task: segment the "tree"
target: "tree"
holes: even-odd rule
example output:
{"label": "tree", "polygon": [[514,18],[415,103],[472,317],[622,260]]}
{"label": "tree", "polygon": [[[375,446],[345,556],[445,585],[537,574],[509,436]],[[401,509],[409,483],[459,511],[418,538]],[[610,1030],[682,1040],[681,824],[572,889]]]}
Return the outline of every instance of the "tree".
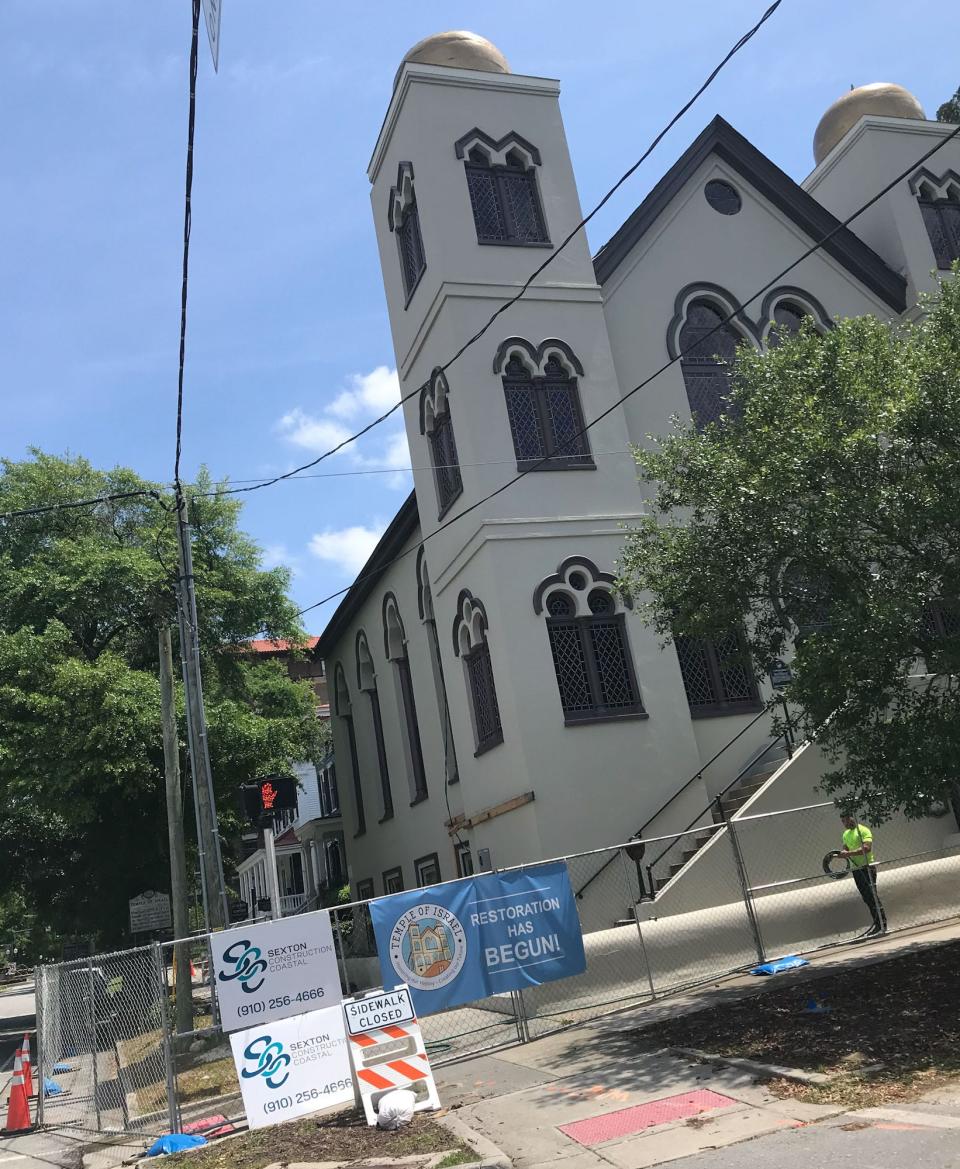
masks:
{"label": "tree", "polygon": [[952,97],[937,109],[937,121],[954,124],[960,123],[960,86]]}
{"label": "tree", "polygon": [[[0,463],[0,511],[145,489],[156,494],[0,522],[0,807],[0,903],[16,895],[45,923],[64,933],[91,933],[102,943],[118,943],[126,929],[126,900],[147,888],[167,888],[168,874],[156,630],[163,624],[176,625],[172,586],[177,544],[172,495],[123,468],[102,473],[80,458],[58,458],[34,450],[31,460]],[[203,498],[212,485],[204,476],[191,503],[195,571],[211,751],[222,834],[227,838],[239,829],[238,785],[254,776],[319,756],[323,746],[310,685],[292,682],[278,663],[259,663],[243,652],[244,643],[256,634],[296,641],[304,635],[286,593],[289,581],[285,569],[262,570],[258,548],[237,527],[240,505],[230,498]],[[182,692],[178,697],[181,735],[184,727]]]}
{"label": "tree", "polygon": [[822,786],[882,819],[898,809],[919,817],[960,778],[960,508],[960,284],[957,267],[919,322],[890,325],[872,317],[843,320],[821,337],[808,319],[800,333],[762,354],[744,345],[736,362],[731,414],[700,433],[686,425],[637,454],[640,477],[652,493],[651,513],[627,538],[621,567],[622,585],[643,600],[645,617],[665,636],[718,637],[741,630],[744,660],[760,678],[772,660],[795,651],[789,697],[832,761]]}

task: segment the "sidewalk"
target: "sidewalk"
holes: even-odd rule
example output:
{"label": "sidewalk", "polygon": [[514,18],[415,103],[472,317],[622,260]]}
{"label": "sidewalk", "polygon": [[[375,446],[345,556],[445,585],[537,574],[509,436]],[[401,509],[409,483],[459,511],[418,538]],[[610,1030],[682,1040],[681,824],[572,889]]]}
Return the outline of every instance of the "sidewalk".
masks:
{"label": "sidewalk", "polygon": [[[642,1169],[769,1134],[781,1133],[845,1115],[842,1108],[812,1105],[774,1097],[752,1074],[729,1067],[710,1067],[663,1053],[638,1052],[628,1033],[633,1028],[737,998],[812,980],[851,965],[865,967],[911,950],[960,938],[960,922],[930,929],[916,929],[870,943],[839,947],[814,955],[808,968],[767,979],[739,975],[686,994],[669,997],[524,1045],[438,1069],[436,1075],[442,1102],[460,1119],[495,1142],[520,1169],[557,1166],[561,1169]],[[926,1100],[904,1107],[912,1116],[901,1123],[915,1126],[916,1109],[934,1116],[940,1106],[950,1113],[929,1123],[960,1127],[960,1085],[955,1092],[941,1091],[942,1100]],[[866,1116],[852,1120],[867,1128],[874,1123],[899,1124],[897,1118]]]}

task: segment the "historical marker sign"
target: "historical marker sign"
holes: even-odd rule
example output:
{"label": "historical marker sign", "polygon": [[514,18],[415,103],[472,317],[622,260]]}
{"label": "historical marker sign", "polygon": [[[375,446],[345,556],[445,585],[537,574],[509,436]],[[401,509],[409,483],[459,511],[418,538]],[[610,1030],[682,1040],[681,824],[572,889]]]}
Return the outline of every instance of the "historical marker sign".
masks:
{"label": "historical marker sign", "polygon": [[172,918],[170,897],[163,893],[148,890],[129,901],[130,933],[142,933],[172,928]]}

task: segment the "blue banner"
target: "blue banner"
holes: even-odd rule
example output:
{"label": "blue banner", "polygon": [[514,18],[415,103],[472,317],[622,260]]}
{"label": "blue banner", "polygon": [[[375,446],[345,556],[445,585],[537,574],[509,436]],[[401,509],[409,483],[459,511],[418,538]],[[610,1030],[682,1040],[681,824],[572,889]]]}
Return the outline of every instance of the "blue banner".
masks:
{"label": "blue banner", "polygon": [[502,992],[528,987],[582,973],[586,966],[581,929],[566,865],[562,862],[539,865],[519,871],[486,874],[373,900],[370,909],[385,990],[404,983],[409,985],[417,1015],[426,1015]]}

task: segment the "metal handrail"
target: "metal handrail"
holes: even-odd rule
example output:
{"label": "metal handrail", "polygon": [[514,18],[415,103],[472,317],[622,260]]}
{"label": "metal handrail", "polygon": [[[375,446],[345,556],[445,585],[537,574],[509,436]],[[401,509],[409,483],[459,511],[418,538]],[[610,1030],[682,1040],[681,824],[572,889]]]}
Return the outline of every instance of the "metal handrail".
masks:
{"label": "metal handrail", "polygon": [[724,796],[744,778],[748,773],[763,757],[779,739],[783,738],[787,750],[788,758],[792,758],[793,748],[793,743],[786,730],[783,735],[773,738],[758,752],[752,757],[729,783],[712,797],[707,807],[699,812],[695,817],[684,829],[680,830],[668,846],[651,862],[645,866],[649,874],[652,869],[670,850],[682,834],[692,829],[703,816],[709,813],[714,806],[721,807],[720,802]]}
{"label": "metal handrail", "polygon": [[[633,835],[632,839],[638,839],[649,825],[656,819],[695,781],[702,778],[703,773],[731,746],[735,743],[762,718],[769,713],[769,708],[765,707],[730,740],[678,789],[670,797]],[[605,862],[585,883],[575,894],[577,899],[581,899],[585,891],[606,869],[616,858],[616,854]],[[701,812],[696,819],[705,814]],[[770,748],[768,743],[764,750]]]}

